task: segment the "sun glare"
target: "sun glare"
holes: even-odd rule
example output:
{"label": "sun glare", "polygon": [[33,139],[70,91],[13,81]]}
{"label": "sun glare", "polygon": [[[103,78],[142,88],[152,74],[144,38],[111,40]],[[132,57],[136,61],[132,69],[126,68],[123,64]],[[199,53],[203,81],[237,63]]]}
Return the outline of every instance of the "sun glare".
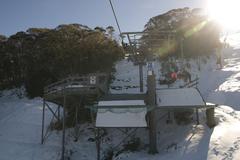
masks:
{"label": "sun glare", "polygon": [[239,20],[240,14],[240,0],[208,0],[208,12],[210,19],[215,20],[225,29],[231,30],[235,30],[240,29],[240,18]]}

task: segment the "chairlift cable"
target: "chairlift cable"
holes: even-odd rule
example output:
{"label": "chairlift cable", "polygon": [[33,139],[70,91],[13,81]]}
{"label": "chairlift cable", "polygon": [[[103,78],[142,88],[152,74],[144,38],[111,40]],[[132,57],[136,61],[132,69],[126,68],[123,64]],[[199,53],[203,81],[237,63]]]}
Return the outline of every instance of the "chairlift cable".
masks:
{"label": "chairlift cable", "polygon": [[[120,25],[119,25],[117,17],[112,3],[111,0],[109,0],[110,5],[115,19],[117,25],[120,35],[121,35],[122,35],[121,28],[120,30]],[[121,37],[121,36],[120,36],[120,37]]]}

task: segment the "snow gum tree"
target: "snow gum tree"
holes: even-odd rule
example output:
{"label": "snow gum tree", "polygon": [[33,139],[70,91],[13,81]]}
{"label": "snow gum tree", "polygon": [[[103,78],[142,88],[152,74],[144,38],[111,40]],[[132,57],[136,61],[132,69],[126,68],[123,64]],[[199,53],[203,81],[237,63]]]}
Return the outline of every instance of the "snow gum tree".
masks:
{"label": "snow gum tree", "polygon": [[0,40],[0,49],[1,59],[0,72],[2,73],[0,79],[0,85],[2,88],[7,87],[13,87],[16,85],[25,85],[28,93],[32,97],[42,95],[44,86],[61,79],[69,75],[83,74],[100,71],[101,72],[110,72],[115,62],[123,56],[123,51],[117,42],[106,35],[103,28],[97,26],[94,31],[86,26],[79,24],[70,24],[68,25],[60,25],[54,29],[38,28],[31,28],[24,32],[19,32],[16,34],[11,36],[7,39]]}
{"label": "snow gum tree", "polygon": [[[213,21],[209,20],[209,19],[200,9],[181,8],[175,9],[169,11],[165,13],[151,18],[147,23],[144,30],[148,32],[148,34],[142,37],[143,44],[141,47],[144,53],[155,54],[161,57],[167,57],[171,55],[177,56],[181,56],[181,47],[183,48],[184,56],[187,57],[192,57],[212,53],[213,49],[217,47],[220,43],[219,38],[220,34],[220,30],[218,25]],[[159,31],[165,31],[163,30],[170,31],[174,31],[175,37],[168,42],[166,37],[161,37],[163,36],[158,34]],[[160,39],[165,38],[165,41],[154,41],[154,39]]]}

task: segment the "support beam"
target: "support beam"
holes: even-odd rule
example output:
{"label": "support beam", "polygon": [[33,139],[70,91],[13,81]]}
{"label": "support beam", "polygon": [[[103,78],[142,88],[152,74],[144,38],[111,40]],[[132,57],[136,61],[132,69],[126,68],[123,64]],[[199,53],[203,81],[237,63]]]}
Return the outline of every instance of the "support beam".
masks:
{"label": "support beam", "polygon": [[97,140],[96,138],[97,146],[97,160],[100,160],[101,156],[100,158],[100,149],[101,145],[100,147],[101,143],[100,145],[101,141],[100,132],[99,128],[97,128]]}
{"label": "support beam", "polygon": [[132,52],[132,54],[135,55],[136,53],[135,52],[135,48],[134,50],[132,42],[128,33],[127,36]]}
{"label": "support beam", "polygon": [[139,64],[139,79],[140,83],[139,81],[140,85],[140,92],[143,92],[143,65],[141,61]]}
{"label": "support beam", "polygon": [[43,99],[43,103],[42,116],[42,129],[41,140],[41,144],[43,144],[44,140],[44,129],[45,115],[45,102],[46,104],[45,99]]}
{"label": "support beam", "polygon": [[155,114],[156,100],[156,85],[155,76],[153,72],[154,71],[148,71],[147,84],[148,89],[147,98],[148,98],[147,101],[148,105],[152,107],[151,110],[149,114],[149,144],[150,148],[149,149],[149,153],[152,154],[158,153],[157,148],[157,139],[156,122]]}
{"label": "support beam", "polygon": [[169,110],[168,112],[168,119],[169,121],[171,117],[170,112]]}
{"label": "support beam", "polygon": [[196,110],[196,115],[197,121],[197,125],[199,125],[199,112],[197,107]]}
{"label": "support beam", "polygon": [[79,108],[81,107],[81,98],[80,101],[79,105],[76,105],[75,116],[75,125],[74,130],[75,134],[74,132],[75,136],[75,141],[74,139],[75,142],[78,141],[79,136],[79,132],[80,128],[79,127],[79,123],[78,118],[79,120],[79,114],[78,116],[79,112]]}
{"label": "support beam", "polygon": [[55,118],[59,121],[60,121],[60,120],[58,116],[57,114],[56,116],[56,114],[49,105],[45,102],[45,104],[51,112]]}
{"label": "support beam", "polygon": [[208,124],[209,128],[213,128],[216,124],[214,115],[215,109],[213,108],[210,108],[206,109],[207,126]]}
{"label": "support beam", "polygon": [[[156,31],[156,32],[157,35],[161,34],[165,35],[166,34],[170,34],[175,35],[176,33],[176,31],[174,30],[159,30],[161,31]],[[145,32],[140,31],[138,32],[122,32],[122,35],[129,34],[140,34],[141,35],[148,34],[151,32],[143,31]]]}
{"label": "support beam", "polygon": [[166,123],[168,124],[172,123],[171,116],[171,112],[169,110],[167,114],[167,119]]}
{"label": "support beam", "polygon": [[57,115],[59,121],[60,119],[60,105],[58,105],[57,111]]}
{"label": "support beam", "polygon": [[63,130],[62,133],[62,157],[61,155],[62,159],[60,160],[64,160],[65,159],[64,155],[65,157],[65,114],[66,100],[66,96],[64,92],[63,103],[63,114],[62,127],[63,127],[62,130]]}

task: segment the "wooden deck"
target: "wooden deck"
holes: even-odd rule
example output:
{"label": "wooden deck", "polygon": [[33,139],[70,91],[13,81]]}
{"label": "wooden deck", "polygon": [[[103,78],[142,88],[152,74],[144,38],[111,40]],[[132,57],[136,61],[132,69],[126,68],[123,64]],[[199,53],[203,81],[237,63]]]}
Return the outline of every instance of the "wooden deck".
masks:
{"label": "wooden deck", "polygon": [[48,101],[62,105],[64,97],[65,97],[69,100],[74,102],[79,103],[80,99],[84,97],[99,97],[104,94],[108,93],[108,83],[109,79],[107,74],[102,73],[98,73],[96,74],[90,74],[82,76],[75,76],[69,77],[45,87],[44,90],[44,98],[47,102]]}

